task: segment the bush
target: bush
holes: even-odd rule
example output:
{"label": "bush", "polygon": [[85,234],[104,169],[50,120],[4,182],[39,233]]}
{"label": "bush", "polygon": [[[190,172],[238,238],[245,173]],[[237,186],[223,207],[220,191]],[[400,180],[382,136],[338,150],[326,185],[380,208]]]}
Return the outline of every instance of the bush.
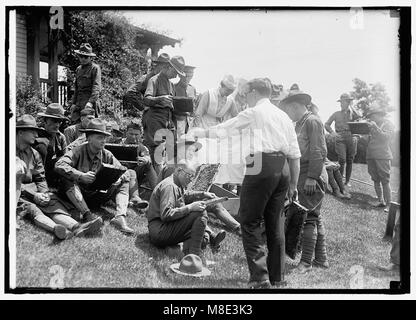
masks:
{"label": "bush", "polygon": [[30,114],[36,118],[38,112],[43,111],[47,104],[47,102],[43,102],[41,93],[39,88],[35,88],[32,84],[32,77],[25,75],[18,75],[16,83],[16,116],[18,117],[24,114]]}

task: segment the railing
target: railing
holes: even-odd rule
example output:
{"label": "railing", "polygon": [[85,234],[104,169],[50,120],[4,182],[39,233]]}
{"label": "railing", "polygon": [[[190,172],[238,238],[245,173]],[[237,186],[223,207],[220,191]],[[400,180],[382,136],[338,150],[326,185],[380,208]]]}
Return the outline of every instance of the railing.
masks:
{"label": "railing", "polygon": [[[63,81],[59,81],[58,84],[58,103],[62,105],[67,105],[68,93],[67,83]],[[40,83],[42,99],[43,102],[47,102],[49,97],[48,96],[48,89],[49,91],[50,87],[48,84],[48,79],[46,79],[40,78]]]}

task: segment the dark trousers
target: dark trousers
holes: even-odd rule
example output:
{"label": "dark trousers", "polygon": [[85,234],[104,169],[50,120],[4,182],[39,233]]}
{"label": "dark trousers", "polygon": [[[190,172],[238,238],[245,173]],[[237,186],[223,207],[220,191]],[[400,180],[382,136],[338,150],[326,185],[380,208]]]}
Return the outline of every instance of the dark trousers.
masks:
{"label": "dark trousers", "polygon": [[148,226],[149,232],[150,242],[158,247],[163,247],[175,245],[181,242],[187,241],[189,246],[189,254],[201,255],[201,244],[205,233],[205,229],[207,225],[208,217],[206,211],[202,212],[191,212],[183,218],[167,222],[163,222],[158,219],[151,221]]}
{"label": "dark trousers", "polygon": [[[245,175],[241,188],[240,207],[240,213],[242,236],[243,244],[248,264],[250,275],[250,281],[258,281],[269,280],[272,282],[284,280],[285,252],[284,223],[284,201],[289,185],[289,171],[285,156],[281,154],[262,154],[261,159],[262,166],[260,174],[254,175]],[[263,245],[262,234],[262,229],[259,225],[264,218],[267,240],[268,256]]]}
{"label": "dark trousers", "polygon": [[346,174],[345,172],[346,182],[350,181],[352,170],[353,161],[357,151],[357,142],[358,144],[357,138],[353,136],[349,133],[340,133],[340,137],[336,138],[335,150],[338,156],[338,161],[340,165],[340,171],[341,175],[344,175],[344,168],[346,163]]}
{"label": "dark trousers", "polygon": [[391,263],[393,263],[397,265],[400,265],[400,225],[401,224],[400,211],[394,227],[394,233],[393,237],[392,246],[390,253],[390,259]]}

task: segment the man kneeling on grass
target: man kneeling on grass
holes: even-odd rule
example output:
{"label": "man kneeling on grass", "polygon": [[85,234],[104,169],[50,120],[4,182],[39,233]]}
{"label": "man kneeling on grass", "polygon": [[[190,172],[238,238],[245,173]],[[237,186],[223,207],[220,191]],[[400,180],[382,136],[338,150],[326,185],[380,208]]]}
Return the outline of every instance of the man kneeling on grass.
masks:
{"label": "man kneeling on grass", "polygon": [[57,238],[62,240],[67,239],[73,236],[80,236],[92,234],[99,230],[102,222],[100,218],[94,219],[82,225],[72,218],[55,194],[49,192],[45,176],[45,171],[40,154],[36,150],[31,147],[34,143],[39,131],[43,130],[37,126],[34,118],[29,115],[24,115],[17,120],[16,127],[17,132],[16,139],[16,155],[21,161],[23,169],[19,181],[21,181],[21,192],[18,201],[18,211],[22,212],[34,222],[38,226],[43,229],[54,233]]}
{"label": "man kneeling on grass", "polygon": [[[163,247],[172,246],[184,241],[184,246],[183,250],[185,255],[190,254],[201,256],[202,248],[206,246],[209,236],[206,232],[208,217],[205,205],[203,201],[196,201],[185,205],[187,196],[183,191],[191,181],[195,173],[195,169],[184,160],[179,162],[175,169],[174,174],[161,181],[155,188],[151,196],[147,213],[150,242],[159,247]],[[211,247],[216,247],[225,237],[225,232],[221,230],[211,241]]]}
{"label": "man kneeling on grass", "polygon": [[82,130],[86,135],[87,142],[69,151],[61,158],[57,162],[55,166],[56,172],[61,175],[60,192],[68,198],[81,213],[83,218],[88,221],[97,217],[91,213],[89,206],[99,206],[114,198],[117,207],[115,216],[110,223],[124,233],[133,234],[134,230],[128,227],[125,219],[127,212],[129,197],[129,173],[125,172],[107,191],[93,190],[89,187],[95,180],[95,174],[103,163],[113,165],[116,167],[122,167],[119,161],[114,157],[112,153],[104,148],[106,139],[110,134],[106,131],[105,124],[101,119],[92,119],[87,128]]}

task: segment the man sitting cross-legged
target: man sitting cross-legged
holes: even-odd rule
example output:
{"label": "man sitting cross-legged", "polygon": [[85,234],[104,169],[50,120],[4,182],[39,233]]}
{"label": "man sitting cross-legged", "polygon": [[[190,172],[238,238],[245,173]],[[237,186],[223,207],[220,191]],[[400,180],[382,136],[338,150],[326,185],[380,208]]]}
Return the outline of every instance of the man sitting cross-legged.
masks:
{"label": "man sitting cross-legged", "polygon": [[[150,242],[159,247],[174,246],[184,241],[184,254],[195,254],[201,257],[201,245],[203,248],[208,239],[206,232],[207,222],[208,218],[204,202],[200,201],[189,203],[187,201],[191,195],[184,192],[184,190],[193,178],[195,171],[193,167],[183,159],[176,167],[174,173],[159,183],[155,188],[150,199],[147,214]],[[225,238],[225,232],[221,231],[214,240],[216,246]]]}
{"label": "man sitting cross-legged", "polygon": [[61,175],[60,192],[66,195],[73,204],[81,213],[84,219],[89,220],[96,217],[90,211],[90,206],[99,206],[111,199],[115,199],[117,210],[115,216],[111,221],[112,224],[123,232],[130,234],[134,233],[134,230],[128,227],[125,218],[127,214],[129,191],[129,172],[124,173],[107,191],[94,190],[89,187],[95,180],[95,175],[102,163],[113,165],[116,167],[122,167],[120,163],[109,150],[104,149],[106,138],[109,134],[106,130],[104,121],[98,119],[92,119],[87,128],[82,130],[86,133],[87,142],[67,152],[62,158],[58,160],[55,166],[56,172]]}
{"label": "man sitting cross-legged", "polygon": [[37,127],[35,119],[29,115],[24,115],[17,119],[16,128],[16,155],[20,160],[22,167],[18,182],[22,188],[17,191],[21,192],[18,199],[18,211],[22,212],[34,222],[39,227],[50,232],[53,232],[58,239],[65,239],[69,238],[73,235],[80,236],[96,233],[102,224],[101,218],[91,219],[88,223],[81,224],[72,218],[57,196],[49,191],[45,176],[45,171],[40,154],[36,150],[31,147],[34,143],[39,131],[43,131],[41,128]]}

